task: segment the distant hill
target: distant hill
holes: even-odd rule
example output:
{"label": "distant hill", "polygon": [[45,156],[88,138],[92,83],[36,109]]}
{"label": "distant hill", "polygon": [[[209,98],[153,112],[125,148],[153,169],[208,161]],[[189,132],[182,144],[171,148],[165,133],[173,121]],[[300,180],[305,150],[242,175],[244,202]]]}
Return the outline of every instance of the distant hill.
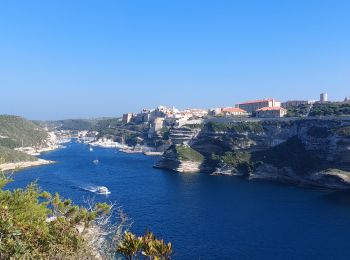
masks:
{"label": "distant hill", "polygon": [[48,135],[46,131],[38,125],[28,120],[18,116],[6,115],[0,115],[0,146],[4,146],[6,147],[13,148],[25,146],[33,146],[31,147],[45,145]]}
{"label": "distant hill", "polygon": [[18,116],[6,115],[0,115],[0,162],[9,162],[30,161],[37,160],[37,158],[15,150],[14,148],[25,146],[23,147],[36,147],[45,146],[48,136],[47,132],[42,128],[38,125],[28,120]]}
{"label": "distant hill", "polygon": [[95,118],[91,119],[67,119],[63,120],[51,121],[39,122],[40,125],[49,127],[50,129],[65,130],[81,131],[88,130],[93,130],[103,128],[111,124],[116,124],[117,118]]}
{"label": "distant hill", "polygon": [[96,124],[95,120],[91,119],[65,119],[67,120],[47,121],[36,121],[37,124],[43,127],[47,127],[51,130],[69,130],[78,131],[89,130]]}

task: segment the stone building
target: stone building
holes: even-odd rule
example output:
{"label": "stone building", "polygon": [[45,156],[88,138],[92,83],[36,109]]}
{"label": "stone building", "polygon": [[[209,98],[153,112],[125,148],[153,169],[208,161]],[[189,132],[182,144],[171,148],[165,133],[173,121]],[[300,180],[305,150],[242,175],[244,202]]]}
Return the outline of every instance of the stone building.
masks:
{"label": "stone building", "polygon": [[123,114],[123,117],[122,122],[126,124],[130,123],[132,120],[134,115],[131,113],[125,113],[127,114]]}
{"label": "stone building", "polygon": [[268,98],[266,99],[251,101],[244,102],[236,105],[236,107],[240,108],[248,112],[248,113],[252,113],[258,110],[259,109],[266,107],[279,107],[281,106],[281,102],[276,100],[273,98]]}
{"label": "stone building", "polygon": [[256,117],[263,118],[277,118],[284,117],[287,113],[287,109],[286,109],[282,107],[264,107],[259,109],[255,112],[256,116]]}
{"label": "stone building", "polygon": [[212,108],[214,109],[209,109],[208,111],[208,115],[212,116],[216,116],[222,114],[222,108]]}
{"label": "stone building", "polygon": [[320,102],[323,103],[328,102],[328,94],[326,93],[321,93],[320,96]]}
{"label": "stone building", "polygon": [[226,108],[223,108],[222,110],[222,114],[226,116],[247,116],[248,114],[248,112],[240,108],[237,108],[230,107]]}
{"label": "stone building", "polygon": [[288,108],[297,106],[302,105],[309,105],[315,103],[315,101],[307,100],[290,100],[285,102],[284,102],[280,105],[284,108]]}
{"label": "stone building", "polygon": [[158,117],[154,119],[150,126],[150,128],[148,132],[148,137],[151,138],[155,136],[164,126],[164,122],[165,118],[159,117]]}

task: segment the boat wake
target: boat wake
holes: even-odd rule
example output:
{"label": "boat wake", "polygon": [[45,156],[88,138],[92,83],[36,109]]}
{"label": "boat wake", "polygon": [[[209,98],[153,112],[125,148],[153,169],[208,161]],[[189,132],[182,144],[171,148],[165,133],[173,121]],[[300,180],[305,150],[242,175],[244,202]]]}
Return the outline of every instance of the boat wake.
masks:
{"label": "boat wake", "polygon": [[112,193],[108,190],[108,188],[104,186],[89,185],[85,185],[83,186],[78,187],[81,188],[83,190],[91,192],[97,194],[104,195],[108,195]]}

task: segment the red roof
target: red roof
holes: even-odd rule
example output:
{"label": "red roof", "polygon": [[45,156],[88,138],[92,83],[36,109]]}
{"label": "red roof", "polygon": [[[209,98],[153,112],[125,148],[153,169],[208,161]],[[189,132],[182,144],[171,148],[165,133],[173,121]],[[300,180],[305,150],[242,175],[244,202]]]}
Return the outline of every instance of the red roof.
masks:
{"label": "red roof", "polygon": [[282,110],[287,110],[282,107],[264,107],[257,110],[258,111],[267,111]]}
{"label": "red roof", "polygon": [[242,102],[244,103],[239,103],[239,105],[245,104],[260,103],[269,101],[274,102],[280,102],[278,101],[273,98],[267,98],[265,99],[257,100]]}
{"label": "red roof", "polygon": [[233,108],[223,108],[222,111],[224,112],[239,113],[247,113],[246,111],[240,108],[235,108],[231,107]]}

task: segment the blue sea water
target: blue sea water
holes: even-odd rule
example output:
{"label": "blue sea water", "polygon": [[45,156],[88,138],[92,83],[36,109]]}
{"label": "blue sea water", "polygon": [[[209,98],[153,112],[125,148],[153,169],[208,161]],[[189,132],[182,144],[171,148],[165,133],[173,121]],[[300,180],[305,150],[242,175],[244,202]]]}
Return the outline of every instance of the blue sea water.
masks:
{"label": "blue sea water", "polygon": [[[15,181],[8,186],[9,189],[25,186],[36,179],[43,189],[53,193],[58,192],[66,198],[72,198],[75,203],[84,205],[84,199],[94,197],[98,201],[114,202],[123,207],[125,213],[133,220],[132,231],[142,235],[148,228],[161,237],[173,243],[174,251],[174,259],[350,259],[350,193],[340,191],[324,190],[264,181],[251,181],[235,177],[212,176],[205,174],[180,174],[152,168],[153,164],[159,158],[146,156],[139,154],[123,154],[114,149],[95,148],[91,153],[87,145],[70,143],[67,148],[44,154],[43,158],[56,161],[56,164],[33,168],[21,171],[15,175]],[[112,192],[107,197],[88,191],[97,186],[106,186]],[[100,162],[96,165],[92,162],[96,159]]]}

